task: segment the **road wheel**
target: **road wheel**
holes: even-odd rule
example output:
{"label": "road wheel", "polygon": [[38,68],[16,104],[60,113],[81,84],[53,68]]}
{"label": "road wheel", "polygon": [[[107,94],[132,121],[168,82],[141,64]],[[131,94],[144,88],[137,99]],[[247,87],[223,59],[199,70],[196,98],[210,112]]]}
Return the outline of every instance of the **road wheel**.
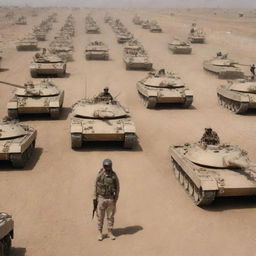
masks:
{"label": "road wheel", "polygon": [[148,102],[147,107],[148,109],[152,109],[155,108],[157,101],[156,97],[152,97],[152,96],[148,98]]}
{"label": "road wheel", "polygon": [[82,147],[82,134],[77,133],[73,133],[72,135],[71,133],[71,145],[72,149],[77,149]]}
{"label": "road wheel", "polygon": [[8,109],[8,116],[13,119],[17,119],[18,117],[18,110],[16,109]]}
{"label": "road wheel", "polygon": [[58,108],[50,108],[50,115],[51,119],[55,120],[58,119],[59,119],[60,115],[60,109]]}

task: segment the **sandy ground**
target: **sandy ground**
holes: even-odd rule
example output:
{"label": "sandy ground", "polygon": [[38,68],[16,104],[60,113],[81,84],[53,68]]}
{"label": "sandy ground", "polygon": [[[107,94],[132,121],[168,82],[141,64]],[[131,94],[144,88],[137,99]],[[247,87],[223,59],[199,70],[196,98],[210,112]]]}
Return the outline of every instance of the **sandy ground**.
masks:
{"label": "sandy ground", "polygon": [[[217,105],[216,90],[218,85],[225,82],[204,71],[202,67],[203,60],[210,58],[220,49],[228,51],[232,57],[242,63],[251,64],[255,61],[256,40],[255,25],[256,19],[251,16],[240,19],[232,12],[229,16],[220,12],[216,17],[200,10],[182,11],[177,15],[172,17],[162,10],[109,10],[109,14],[121,19],[134,35],[143,43],[153,62],[155,68],[164,68],[177,72],[194,92],[194,103],[192,109],[162,108],[155,110],[145,109],[137,94],[135,83],[147,74],[142,71],[126,71],[122,59],[122,46],[117,44],[115,36],[110,27],[103,22],[104,10],[93,10],[92,14],[100,26],[101,35],[86,35],[84,31],[84,18],[88,10],[59,9],[58,14],[58,21],[48,36],[48,42],[39,43],[41,47],[46,46],[63,23],[68,14],[73,13],[76,21],[75,52],[75,61],[68,64],[69,77],[52,79],[65,91],[64,111],[61,120],[52,121],[43,116],[38,119],[25,118],[21,121],[38,129],[38,136],[35,154],[25,169],[21,171],[13,170],[9,163],[3,163],[0,167],[0,209],[13,215],[15,222],[15,237],[11,256],[56,256],[83,255],[164,256],[168,255],[249,256],[256,255],[255,224],[255,201],[251,198],[237,198],[219,199],[210,207],[202,209],[195,206],[174,178],[168,158],[167,149],[170,144],[180,144],[199,140],[205,126],[210,126],[218,132],[222,141],[239,145],[248,152],[252,160],[256,162],[255,149],[255,111],[245,115],[235,115]],[[136,125],[139,142],[138,147],[132,151],[126,151],[115,145],[95,145],[75,152],[70,148],[69,121],[70,106],[84,95],[93,96],[106,85],[110,87],[112,94],[116,95],[120,93],[119,100],[130,109]],[[102,242],[96,241],[96,220],[91,221],[93,183],[104,158],[112,158],[114,167],[120,178],[121,190],[116,217],[116,231],[118,238],[115,242],[107,239]],[[29,24],[25,26],[6,24],[1,27],[0,33],[4,39],[4,59],[2,65],[1,80],[22,84],[30,78],[28,67],[34,52],[16,52],[13,40],[23,36],[46,15],[51,13],[55,10],[40,10],[38,17],[28,17]],[[185,39],[190,25],[194,20],[204,28],[207,34],[207,45],[193,45],[193,54],[188,56],[173,55],[168,51],[167,44],[173,36],[177,36]],[[111,61],[86,61],[83,54],[87,42],[94,39],[103,40],[110,48]],[[153,34],[131,23],[135,12],[143,18],[156,19],[165,31],[161,34]],[[0,85],[0,116],[6,115],[6,106],[13,89],[4,85]],[[17,9],[15,13],[26,14],[26,11]],[[87,90],[85,93],[85,80],[87,80]]]}

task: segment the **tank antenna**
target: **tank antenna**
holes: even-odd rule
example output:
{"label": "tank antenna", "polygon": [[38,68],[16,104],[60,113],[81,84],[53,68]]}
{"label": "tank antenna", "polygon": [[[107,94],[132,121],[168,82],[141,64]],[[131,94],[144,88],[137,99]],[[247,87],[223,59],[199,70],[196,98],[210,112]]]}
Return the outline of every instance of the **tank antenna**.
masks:
{"label": "tank antenna", "polygon": [[84,97],[86,100],[87,96],[87,77],[85,74],[85,86]]}

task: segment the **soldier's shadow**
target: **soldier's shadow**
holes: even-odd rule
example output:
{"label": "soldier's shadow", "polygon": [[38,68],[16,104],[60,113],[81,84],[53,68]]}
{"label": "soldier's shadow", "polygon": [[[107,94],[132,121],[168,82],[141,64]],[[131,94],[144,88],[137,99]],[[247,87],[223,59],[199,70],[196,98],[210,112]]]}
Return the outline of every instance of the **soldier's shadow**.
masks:
{"label": "soldier's shadow", "polygon": [[25,256],[26,254],[26,249],[24,248],[20,248],[14,247],[12,248],[11,248],[10,252],[10,256]]}
{"label": "soldier's shadow", "polygon": [[136,225],[134,226],[130,226],[122,228],[117,228],[113,230],[114,235],[118,237],[118,236],[127,235],[132,235],[144,229],[142,228],[144,227],[138,226],[140,225]]}

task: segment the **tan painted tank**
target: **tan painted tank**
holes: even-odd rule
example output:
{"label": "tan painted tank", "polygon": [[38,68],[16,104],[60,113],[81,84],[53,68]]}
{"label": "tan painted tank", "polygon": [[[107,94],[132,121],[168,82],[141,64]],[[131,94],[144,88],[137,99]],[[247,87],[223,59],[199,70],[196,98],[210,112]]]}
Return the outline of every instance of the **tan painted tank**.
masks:
{"label": "tan painted tank", "polygon": [[142,20],[138,15],[136,15],[132,18],[134,19],[132,20],[135,25],[141,25],[143,21]]}
{"label": "tan painted tank", "polygon": [[130,50],[135,51],[139,51],[140,49],[144,49],[143,48],[142,44],[138,41],[134,39],[130,40],[124,44],[124,49],[123,47],[124,53]]}
{"label": "tan painted tank", "polygon": [[146,21],[142,22],[142,24],[141,24],[143,29],[150,29],[150,23],[147,19]]}
{"label": "tan painted tank", "polygon": [[178,40],[180,39],[175,39],[170,43],[168,45],[169,49],[174,53],[172,54],[191,54],[192,52],[192,48],[190,44],[190,43],[182,41]]}
{"label": "tan painted tank", "polygon": [[191,30],[194,32],[190,32],[188,37],[188,41],[192,43],[197,43],[201,44],[205,43],[206,37],[206,36],[202,29],[196,28],[197,29]]}
{"label": "tan painted tank", "polygon": [[95,24],[87,24],[86,27],[86,33],[89,34],[99,34],[100,32],[100,28]]}
{"label": "tan painted tank", "polygon": [[47,32],[39,29],[40,30],[35,30],[34,32],[35,36],[38,41],[46,41]]}
{"label": "tan painted tank", "polygon": [[15,168],[24,168],[27,162],[31,157],[34,150],[37,133],[35,129],[31,127],[26,125],[22,125],[9,120],[6,119],[0,120],[0,160],[9,160]]}
{"label": "tan painted tank", "polygon": [[108,60],[109,58],[109,50],[107,46],[101,41],[93,41],[95,42],[90,42],[87,46],[85,50],[85,56],[87,60]]}
{"label": "tan painted tank", "polygon": [[249,160],[247,153],[238,147],[227,144],[217,145],[203,145],[200,143],[194,143],[177,146],[170,146],[169,151],[169,155],[173,168],[174,174],[177,179],[196,205],[201,206],[208,205],[212,203],[216,197],[241,196],[245,196],[256,195],[256,165]]}
{"label": "tan painted tank", "polygon": [[237,79],[239,80],[229,81],[228,80],[228,84],[219,86],[217,89],[217,93],[219,104],[237,114],[242,114],[248,111],[248,109],[256,109],[256,82],[255,80],[247,79]]}
{"label": "tan painted tank", "polygon": [[92,99],[84,99],[77,102],[73,107],[71,119],[71,144],[74,149],[82,147],[82,143],[85,143],[91,141],[117,141],[122,142],[124,148],[131,149],[135,145],[136,141],[136,131],[135,126],[133,122],[130,117],[129,113],[119,102],[114,100],[112,101],[97,100],[97,98]]}
{"label": "tan painted tank", "polygon": [[9,255],[12,244],[12,240],[14,237],[14,222],[11,215],[8,214],[3,212],[0,212],[0,255],[3,256],[7,256]]}
{"label": "tan painted tank", "polygon": [[225,54],[223,55],[217,56],[209,60],[204,61],[203,64],[204,69],[213,73],[217,74],[220,79],[236,79],[243,78],[244,76],[244,74],[241,69],[235,66],[236,62],[230,59],[229,59],[227,54]]}
{"label": "tan painted tank", "polygon": [[48,49],[51,54],[54,54],[58,56],[62,61],[67,62],[72,61],[73,59],[73,49],[72,51],[71,47],[63,45],[60,45],[56,46],[50,46]]}
{"label": "tan painted tank", "polygon": [[38,42],[35,35],[33,35],[29,34],[28,36],[24,37],[24,38],[17,41],[16,45],[16,49],[19,51],[23,51],[27,50],[29,51],[38,50]]}
{"label": "tan painted tank", "polygon": [[30,69],[31,77],[35,78],[39,75],[44,75],[53,76],[64,77],[66,73],[66,62],[60,59],[57,55],[49,53],[45,53],[40,54],[40,53],[35,54],[35,55],[32,62],[30,66]]}
{"label": "tan painted tank", "polygon": [[152,24],[150,27],[150,32],[155,33],[161,33],[162,32],[162,28],[157,24]]}
{"label": "tan painted tank", "polygon": [[30,81],[26,83],[22,86],[17,85],[0,81],[2,83],[16,87],[18,87],[14,92],[13,98],[9,101],[7,106],[8,110],[8,116],[15,119],[21,115],[28,114],[33,114],[48,113],[52,119],[58,119],[60,115],[62,109],[64,98],[64,91],[60,89],[52,82],[48,80],[42,80],[41,82],[37,83]]}
{"label": "tan painted tank", "polygon": [[147,77],[143,79],[137,83],[137,90],[139,94],[142,98],[145,103],[146,107],[150,109],[155,108],[157,104],[175,103],[182,104],[185,108],[189,108],[193,101],[193,92],[185,86],[185,84],[178,75],[174,74],[176,73],[167,72],[163,69],[156,72],[150,72]]}
{"label": "tan painted tank", "polygon": [[121,33],[117,34],[117,41],[119,44],[123,44],[123,43],[127,42],[133,38],[133,35],[131,33],[127,32],[123,33]]}
{"label": "tan painted tank", "polygon": [[153,65],[148,56],[146,52],[142,49],[138,50],[140,51],[134,50],[128,50],[125,52],[124,53],[123,58],[126,68],[126,70],[136,69],[137,70],[152,70],[153,66]]}
{"label": "tan painted tank", "polygon": [[18,18],[15,23],[17,25],[26,25],[27,24],[27,20],[25,16],[22,16]]}

